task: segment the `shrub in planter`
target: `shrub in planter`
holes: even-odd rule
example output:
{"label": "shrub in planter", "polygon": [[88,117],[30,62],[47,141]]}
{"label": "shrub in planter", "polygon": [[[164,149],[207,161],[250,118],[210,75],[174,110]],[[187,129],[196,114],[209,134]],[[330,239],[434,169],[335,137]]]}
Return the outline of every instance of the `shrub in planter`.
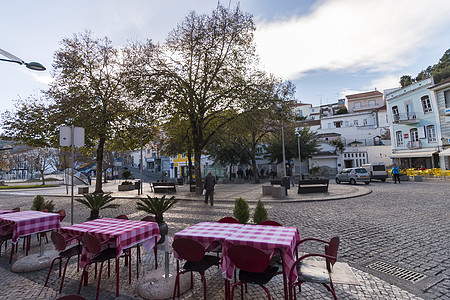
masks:
{"label": "shrub in planter", "polygon": [[137,210],[144,211],[151,214],[155,215],[156,222],[157,222],[160,228],[161,239],[157,242],[160,244],[164,242],[165,236],[168,232],[168,227],[164,220],[163,214],[174,205],[179,201],[173,196],[167,199],[165,195],[160,198],[147,195],[147,199],[140,199],[136,204]]}
{"label": "shrub in planter", "polygon": [[45,210],[45,209],[49,212],[53,212],[55,207],[54,203],[53,205],[53,200],[47,201],[45,201],[43,196],[39,195],[38,195],[34,198],[33,203],[31,209],[31,210],[40,211]]}
{"label": "shrub in planter", "polygon": [[117,208],[121,205],[117,204],[110,203],[116,199],[113,197],[108,193],[107,194],[101,193],[94,193],[92,194],[84,194],[85,199],[79,198],[78,198],[74,200],[88,207],[91,210],[89,220],[93,220],[99,218],[99,213],[101,209],[112,208]]}
{"label": "shrub in planter", "polygon": [[249,208],[248,204],[246,200],[240,197],[235,200],[235,205],[233,213],[234,217],[242,224],[244,224],[248,222],[250,215]]}
{"label": "shrub in planter", "polygon": [[267,211],[264,206],[261,200],[260,199],[257,203],[256,207],[254,212],[253,221],[255,224],[258,224],[264,221],[268,220],[268,215]]}

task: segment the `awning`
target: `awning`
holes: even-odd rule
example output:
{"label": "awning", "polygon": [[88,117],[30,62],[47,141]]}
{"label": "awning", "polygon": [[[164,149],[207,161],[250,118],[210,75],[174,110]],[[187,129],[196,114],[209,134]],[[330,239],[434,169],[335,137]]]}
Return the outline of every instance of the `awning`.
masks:
{"label": "awning", "polygon": [[439,156],[450,156],[450,148],[448,149],[447,149],[439,153]]}
{"label": "awning", "polygon": [[425,157],[432,157],[433,154],[437,152],[435,151],[423,151],[421,152],[415,151],[413,152],[409,152],[395,153],[390,155],[390,158],[408,158]]}

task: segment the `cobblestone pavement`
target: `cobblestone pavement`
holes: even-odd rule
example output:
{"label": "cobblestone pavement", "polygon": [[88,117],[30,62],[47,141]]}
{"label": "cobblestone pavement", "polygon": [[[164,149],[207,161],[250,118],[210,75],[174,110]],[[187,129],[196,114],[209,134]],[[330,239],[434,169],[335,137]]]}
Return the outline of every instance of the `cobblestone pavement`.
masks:
{"label": "cobblestone pavement", "polygon": [[[327,197],[297,195],[291,189],[288,201],[277,203],[270,198],[262,197],[260,185],[245,184],[239,185],[217,185],[215,206],[204,205],[200,198],[179,189],[177,197],[195,201],[182,201],[164,215],[170,229],[169,235],[201,221],[215,221],[224,216],[232,215],[234,198],[241,196],[250,200],[250,210],[254,209],[256,199],[264,200],[270,218],[288,226],[298,227],[302,237],[314,236],[327,239],[337,235],[341,238],[339,259],[350,264],[361,285],[336,285],[336,291],[339,299],[450,299],[450,257],[449,253],[450,211],[450,181],[428,180],[423,182],[402,182],[399,186],[390,181],[385,183],[373,182],[367,186],[360,185],[356,186],[330,184],[330,194],[340,194],[340,197],[328,197],[328,201],[316,201]],[[48,269],[27,273],[12,273],[8,261],[10,247],[9,243],[6,256],[3,246],[0,261],[0,299],[56,299],[60,281],[56,269],[51,275],[48,287],[43,286]],[[136,292],[137,281],[134,263],[132,284],[128,285],[128,268],[121,264],[120,276],[120,296],[115,298],[115,273],[108,279],[105,272],[101,281],[100,299],[141,299]],[[384,262],[397,267],[422,274],[426,277],[415,283],[365,267],[372,262]],[[29,209],[36,192],[21,191],[16,194],[12,192],[0,193],[0,210],[20,206],[22,210]],[[115,210],[106,210],[101,213],[104,217],[112,217],[126,213],[131,219],[140,219],[144,214],[135,210],[135,200],[124,194],[116,200],[122,206]],[[206,272],[209,299],[223,299],[223,280],[218,269],[212,268]],[[321,285],[305,284],[299,299],[331,299],[330,295]],[[63,290],[64,294],[76,293],[80,274],[76,272],[76,262],[69,264],[67,277]],[[140,270],[140,279],[154,269],[154,252],[143,251],[145,255]],[[282,279],[278,276],[267,285],[274,299],[283,299]],[[181,299],[202,299],[202,290],[199,277],[195,276],[195,288],[182,295]],[[70,198],[47,195],[46,200],[53,199],[57,209],[63,208],[70,212]],[[90,273],[89,285],[82,288],[81,294],[89,299],[95,294],[96,282]],[[76,202],[74,222],[83,222],[90,212]],[[249,286],[249,293],[245,295],[245,299],[260,299],[266,297],[259,287]],[[301,250],[307,252],[321,250],[306,244]],[[33,237],[32,252],[38,252],[38,243]],[[159,264],[163,265],[163,248],[159,248]],[[21,248],[14,258],[21,258],[24,254]],[[352,194],[362,196],[351,198],[344,198]],[[47,244],[45,249],[52,249],[52,244]]]}

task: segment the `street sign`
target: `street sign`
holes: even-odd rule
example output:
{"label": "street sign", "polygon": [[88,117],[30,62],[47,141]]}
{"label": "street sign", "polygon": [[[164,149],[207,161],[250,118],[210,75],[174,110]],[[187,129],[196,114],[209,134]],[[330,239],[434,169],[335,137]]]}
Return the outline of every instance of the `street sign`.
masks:
{"label": "street sign", "polygon": [[290,161],[291,166],[292,165],[294,164],[294,160],[292,158]]}
{"label": "street sign", "polygon": [[[60,129],[60,146],[68,146],[66,147],[72,146],[71,135],[71,130],[72,128],[68,126],[61,126]],[[84,128],[80,127],[74,127],[74,141],[73,146],[77,147],[81,147],[84,146],[84,140],[85,132]]]}

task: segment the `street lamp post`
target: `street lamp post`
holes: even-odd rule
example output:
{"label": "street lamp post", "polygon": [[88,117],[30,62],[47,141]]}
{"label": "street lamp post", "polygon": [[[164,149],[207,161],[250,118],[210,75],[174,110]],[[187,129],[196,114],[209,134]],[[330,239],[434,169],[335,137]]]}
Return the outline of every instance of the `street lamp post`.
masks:
{"label": "street lamp post", "polygon": [[9,59],[6,59],[0,58],[0,61],[11,62],[16,63],[21,65],[25,65],[27,68],[38,71],[45,71],[46,69],[43,65],[37,62],[31,62],[27,63],[17,57],[2,49],[0,49],[0,54],[8,58]]}
{"label": "street lamp post", "polygon": [[279,105],[276,106],[276,107],[280,114],[281,118],[281,125],[282,143],[282,152],[283,160],[282,175],[283,177],[286,176],[286,167],[285,152],[285,148],[284,131],[284,127],[282,115],[282,107]]}
{"label": "street lamp post", "polygon": [[300,182],[302,178],[301,165],[301,154],[300,149],[301,151],[300,144],[300,139],[301,135],[298,131],[296,134],[297,135],[298,143],[298,148],[299,164],[299,180]]}

